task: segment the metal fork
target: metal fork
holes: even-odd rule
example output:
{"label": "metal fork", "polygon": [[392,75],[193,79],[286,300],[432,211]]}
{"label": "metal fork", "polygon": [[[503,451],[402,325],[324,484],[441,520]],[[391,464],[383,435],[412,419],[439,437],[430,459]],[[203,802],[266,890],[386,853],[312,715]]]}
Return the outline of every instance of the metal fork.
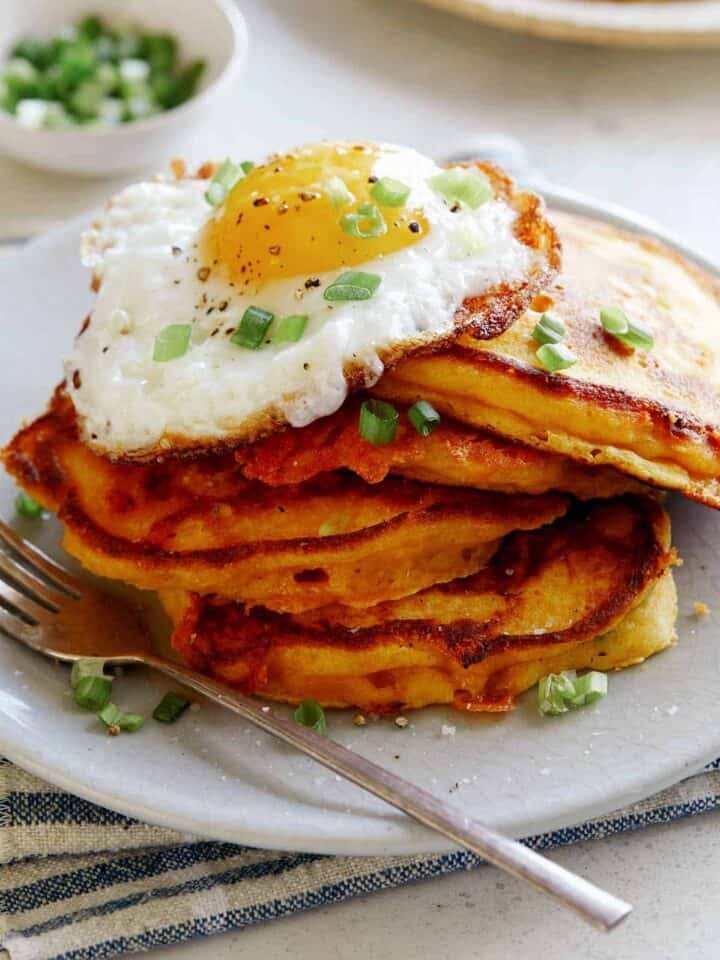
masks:
{"label": "metal fork", "polygon": [[334,742],[243,695],[156,653],[138,613],[130,604],[75,578],[0,520],[0,632],[51,658],[68,661],[97,656],[112,664],[142,664],[158,670],[244,718],[451,840],[560,901],[600,928],[610,930],[627,916],[633,907],[543,857],[527,847],[465,816],[463,811]]}

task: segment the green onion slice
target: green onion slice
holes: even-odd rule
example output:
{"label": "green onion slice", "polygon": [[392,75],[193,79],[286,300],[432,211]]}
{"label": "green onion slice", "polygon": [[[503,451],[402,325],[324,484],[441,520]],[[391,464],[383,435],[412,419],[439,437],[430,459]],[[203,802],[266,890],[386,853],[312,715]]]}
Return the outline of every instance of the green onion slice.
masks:
{"label": "green onion slice", "polygon": [[532,335],[534,339],[542,344],[556,344],[561,342],[564,338],[566,334],[566,329],[564,323],[559,319],[545,312],[533,330]]}
{"label": "green onion slice", "polygon": [[577,678],[575,682],[575,694],[569,699],[573,707],[582,707],[593,703],[607,695],[608,683],[606,674],[598,671],[591,671]]}
{"label": "green onion slice", "polygon": [[141,728],[144,723],[144,719],[143,715],[136,713],[125,713],[112,703],[107,703],[98,713],[99,719],[109,727],[116,727],[125,732],[135,732]]}
{"label": "green onion slice", "polygon": [[124,713],[119,720],[118,725],[123,732],[135,732],[141,728],[144,724],[144,716],[141,714],[131,712],[129,713]]}
{"label": "green onion slice", "polygon": [[301,702],[294,712],[294,719],[299,723],[314,730],[320,734],[325,734],[327,727],[325,714],[322,706],[314,700],[308,700]]}
{"label": "green onion slice", "polygon": [[441,420],[440,415],[430,403],[424,400],[420,400],[411,406],[408,412],[408,418],[419,434],[424,437],[428,437],[439,424]]}
{"label": "green onion slice", "polygon": [[602,307],[600,311],[600,317],[601,323],[606,332],[614,336],[623,335],[627,333],[629,328],[629,323],[627,315],[620,308],[614,307]]}
{"label": "green onion slice", "polygon": [[575,671],[566,671],[559,674],[549,674],[540,680],[538,686],[538,707],[542,716],[556,716],[567,712],[571,709],[579,708],[595,702],[607,694],[607,676],[603,673],[594,670],[578,677]]}
{"label": "green onion slice", "polygon": [[19,490],[16,495],[14,503],[16,512],[20,515],[28,519],[38,519],[44,515],[44,508],[32,497],[23,490]]}
{"label": "green onion slice", "polygon": [[550,343],[540,346],[536,353],[536,356],[542,366],[548,371],[553,373],[573,366],[577,361],[577,357],[566,347],[561,343]]}
{"label": "green onion slice", "polygon": [[162,329],[157,336],[154,343],[153,360],[159,362],[167,362],[183,356],[188,350],[193,326],[189,324],[171,324]]}
{"label": "green onion slice", "polygon": [[353,202],[354,196],[350,191],[344,181],[338,176],[332,176],[324,183],[324,189],[329,202],[333,207],[337,208]]}
{"label": "green onion slice", "polygon": [[205,197],[208,203],[212,206],[217,206],[224,202],[228,194],[235,184],[241,177],[243,173],[242,166],[234,163],[228,158],[220,165],[212,179],[208,188],[205,193]]}
{"label": "green onion slice", "polygon": [[286,342],[296,342],[302,337],[309,319],[307,315],[291,315],[277,319],[271,338],[273,343]]}
{"label": "green onion slice", "polygon": [[101,658],[88,658],[75,661],[72,667],[70,681],[71,686],[74,690],[83,678],[88,677],[105,677],[111,679],[104,674],[105,661]]}
{"label": "green onion slice", "polygon": [[357,213],[343,215],[340,221],[341,227],[346,234],[362,239],[376,238],[387,232],[387,226],[378,207],[374,204],[364,203],[358,207]]}
{"label": "green onion slice", "polygon": [[360,435],[368,442],[374,445],[385,445],[393,442],[396,436],[399,417],[398,411],[390,403],[372,398],[363,402],[361,406],[358,426]]}
{"label": "green onion slice", "polygon": [[381,205],[396,207],[403,206],[407,200],[411,192],[411,188],[402,182],[392,178],[384,177],[374,183],[370,192],[373,198]]}
{"label": "green onion slice", "polygon": [[432,189],[441,196],[448,203],[460,203],[474,210],[493,197],[493,190],[489,178],[481,171],[477,169],[451,168],[431,177],[428,182]]}
{"label": "green onion slice", "polygon": [[177,721],[180,717],[190,705],[190,700],[180,694],[173,692],[169,692],[164,696],[160,702],[155,708],[152,715],[155,720],[162,723],[171,724]]}
{"label": "green onion slice", "polygon": [[379,286],[382,278],[376,274],[359,271],[347,271],[339,275],[324,291],[323,296],[326,301],[343,301],[366,300],[371,298]]}
{"label": "green onion slice", "polygon": [[112,681],[110,677],[96,676],[83,676],[74,688],[73,699],[76,704],[84,709],[97,713],[107,704],[110,698],[112,687]]}
{"label": "green onion slice", "polygon": [[255,350],[259,349],[274,318],[272,313],[261,308],[251,305],[245,311],[238,326],[230,339],[232,343],[243,348]]}
{"label": "green onion slice", "polygon": [[98,717],[107,727],[115,726],[119,726],[119,721],[123,715],[121,710],[113,702],[108,702],[98,713]]}
{"label": "green onion slice", "polygon": [[622,342],[631,347],[648,350],[654,346],[654,337],[650,329],[644,324],[636,320],[630,319],[628,331],[624,334],[618,337]]}
{"label": "green onion slice", "polygon": [[628,346],[641,349],[651,349],[654,345],[654,337],[651,330],[642,322],[628,317],[619,307],[603,307],[600,311],[600,317],[603,328],[609,333]]}
{"label": "green onion slice", "polygon": [[243,161],[240,165],[241,169],[244,174],[248,174],[255,166],[255,163],[251,161]]}

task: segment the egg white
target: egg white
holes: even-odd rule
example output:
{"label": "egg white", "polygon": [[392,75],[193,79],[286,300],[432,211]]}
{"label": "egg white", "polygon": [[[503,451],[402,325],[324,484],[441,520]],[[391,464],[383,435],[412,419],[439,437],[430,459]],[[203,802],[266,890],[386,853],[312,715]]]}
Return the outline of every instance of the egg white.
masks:
{"label": "egg white", "polygon": [[[352,368],[356,384],[373,385],[384,371],[379,354],[446,337],[454,329],[456,311],[468,296],[477,296],[501,283],[518,284],[541,254],[518,241],[512,232],[516,212],[500,198],[454,213],[427,182],[439,169],[431,160],[409,149],[381,155],[372,173],[397,179],[411,187],[407,208],[422,208],[431,228],[417,243],[354,268],[379,274],[383,280],[372,298],[365,301],[327,303],[322,291],[343,269],[318,275],[319,286],[305,287],[306,275],[268,282],[256,295],[244,295],[215,268],[205,282],[200,279],[198,247],[204,226],[215,213],[203,197],[208,183],[196,180],[159,180],[131,185],[115,197],[96,224],[83,235],[82,260],[102,279],[97,301],[88,328],[79,336],[67,365],[68,385],[87,441],[110,455],[135,456],[177,446],[205,446],[251,435],[269,414],[298,428],[341,407],[348,392],[346,373]],[[310,317],[304,336],[296,343],[266,345],[254,352],[232,344],[228,336],[251,303],[280,316],[303,313]],[[165,363],[152,360],[155,337],[169,323],[192,323],[191,347],[183,357]]]}

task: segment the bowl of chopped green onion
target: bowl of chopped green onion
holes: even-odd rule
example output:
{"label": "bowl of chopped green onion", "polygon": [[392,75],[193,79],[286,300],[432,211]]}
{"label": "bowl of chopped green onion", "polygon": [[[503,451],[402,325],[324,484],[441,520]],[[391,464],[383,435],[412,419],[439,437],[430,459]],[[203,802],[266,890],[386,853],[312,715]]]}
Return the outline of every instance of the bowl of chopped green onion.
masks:
{"label": "bowl of chopped green onion", "polygon": [[76,174],[105,175],[166,164],[187,142],[194,124],[207,122],[236,82],[246,59],[247,33],[244,20],[233,0],[72,0],[3,0],[3,16],[0,22],[0,149],[35,166]]}

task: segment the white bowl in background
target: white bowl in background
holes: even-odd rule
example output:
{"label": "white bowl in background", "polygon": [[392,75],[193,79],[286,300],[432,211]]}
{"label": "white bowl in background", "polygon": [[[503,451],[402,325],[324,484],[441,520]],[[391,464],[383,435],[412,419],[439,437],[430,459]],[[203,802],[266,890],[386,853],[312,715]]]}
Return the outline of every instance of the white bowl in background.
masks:
{"label": "white bowl in background", "polygon": [[13,44],[24,35],[50,37],[64,27],[89,14],[135,23],[145,30],[171,33],[177,39],[182,60],[203,59],[206,66],[198,91],[190,100],[175,109],[115,127],[96,128],[76,127],[58,130],[30,129],[19,124],[15,117],[0,111],[0,150],[37,167],[84,175],[111,175],[167,162],[187,140],[192,127],[201,121],[206,122],[225,99],[225,95],[237,79],[245,63],[248,43],[245,21],[233,0],[62,0],[0,0],[3,9],[0,21],[0,60],[4,60]]}

